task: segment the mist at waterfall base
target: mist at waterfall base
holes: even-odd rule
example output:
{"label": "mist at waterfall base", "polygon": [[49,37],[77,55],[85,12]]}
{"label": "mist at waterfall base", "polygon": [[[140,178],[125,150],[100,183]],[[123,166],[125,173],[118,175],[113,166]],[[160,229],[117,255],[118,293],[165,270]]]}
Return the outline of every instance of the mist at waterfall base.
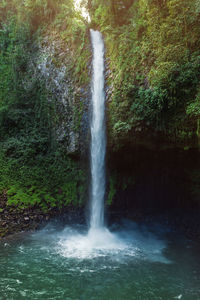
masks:
{"label": "mist at waterfall base", "polygon": [[22,233],[0,241],[0,299],[85,299],[106,300],[110,299],[129,300],[154,300],[161,299],[165,300],[176,299],[196,300],[200,299],[200,246],[171,231],[169,227],[164,227],[159,224],[145,225],[144,223],[138,224],[125,220],[118,224],[114,224],[109,228],[112,233],[112,237],[107,239],[103,235],[103,242],[100,238],[100,248],[88,234],[86,226],[77,224],[69,226],[58,224],[49,224],[42,230],[35,233]]}

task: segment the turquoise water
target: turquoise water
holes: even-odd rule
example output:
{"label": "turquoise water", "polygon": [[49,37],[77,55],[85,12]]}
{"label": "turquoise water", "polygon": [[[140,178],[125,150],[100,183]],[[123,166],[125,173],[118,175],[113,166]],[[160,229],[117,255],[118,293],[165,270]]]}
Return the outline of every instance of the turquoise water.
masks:
{"label": "turquoise water", "polygon": [[124,222],[123,224],[114,226],[109,230],[101,234],[96,233],[94,237],[88,236],[85,226],[72,226],[58,227],[50,224],[40,232],[18,234],[0,242],[0,299],[106,299],[132,299],[141,300],[171,299],[196,300],[200,299],[200,249],[198,245],[158,225],[150,227],[129,222]]}

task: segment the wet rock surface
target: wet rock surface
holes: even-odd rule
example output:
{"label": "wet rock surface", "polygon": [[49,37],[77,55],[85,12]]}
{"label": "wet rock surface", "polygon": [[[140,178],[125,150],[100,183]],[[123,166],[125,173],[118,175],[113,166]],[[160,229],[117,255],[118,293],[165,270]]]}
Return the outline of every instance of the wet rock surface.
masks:
{"label": "wet rock surface", "polygon": [[36,230],[40,228],[49,222],[55,220],[67,223],[71,222],[78,219],[79,223],[84,223],[84,217],[83,210],[80,208],[75,209],[72,207],[64,207],[60,209],[56,208],[49,208],[49,211],[44,212],[39,208],[35,207],[23,209],[19,209],[13,206],[7,206],[7,199],[5,194],[0,196],[0,239],[13,234],[24,231],[32,231]]}
{"label": "wet rock surface", "polygon": [[34,82],[35,81],[29,78],[38,78],[45,85],[48,102],[52,104],[52,108],[55,112],[55,117],[52,121],[52,134],[57,142],[64,145],[67,153],[72,154],[82,153],[87,152],[89,131],[89,116],[90,94],[90,84],[79,84],[73,74],[71,63],[73,54],[69,47],[56,33],[52,33],[52,37],[50,34],[44,37],[39,45],[35,45],[34,55],[30,56],[29,67],[29,75],[27,80],[24,80],[24,87],[29,90]]}
{"label": "wet rock surface", "polygon": [[[15,207],[7,206],[6,201],[7,203],[6,195],[0,195],[0,238],[4,238],[13,234],[25,231],[34,231],[39,229],[46,225],[49,222],[68,224],[74,223],[75,224],[85,224],[85,209],[83,208],[64,207],[61,209],[49,208],[48,212],[44,212],[39,208],[18,209]],[[108,221],[108,225],[115,223],[119,223],[124,219],[128,219],[142,226],[145,225],[153,228],[153,225],[160,227],[162,231],[162,226],[168,229],[168,234],[180,233],[189,239],[200,242],[200,220],[198,212],[181,212],[183,211],[159,214],[145,213],[140,210],[133,212],[127,211],[111,210],[107,212],[106,218]]]}

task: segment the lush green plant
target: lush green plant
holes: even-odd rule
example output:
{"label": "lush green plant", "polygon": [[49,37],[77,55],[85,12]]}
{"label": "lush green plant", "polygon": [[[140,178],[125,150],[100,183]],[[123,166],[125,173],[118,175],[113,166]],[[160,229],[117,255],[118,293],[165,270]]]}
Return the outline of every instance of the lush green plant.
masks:
{"label": "lush green plant", "polygon": [[51,154],[43,156],[36,157],[35,162],[24,164],[17,159],[13,159],[6,157],[4,153],[1,151],[0,162],[1,169],[0,176],[0,192],[6,192],[8,199],[8,205],[15,205],[19,208],[23,208],[33,206],[38,206],[45,210],[51,207],[62,207],[70,204],[76,206],[83,205],[86,191],[86,177],[77,165],[76,163],[66,156],[61,153],[57,153],[56,155]]}
{"label": "lush green plant", "polygon": [[[48,101],[48,92],[43,81],[29,72],[29,64],[32,56],[37,50],[37,42],[40,32],[34,30],[38,29],[30,22],[21,22],[20,8],[22,3],[18,6],[19,14],[8,18],[2,22],[0,34],[0,132],[1,141],[0,146],[0,192],[6,192],[8,199],[8,205],[14,205],[19,208],[23,208],[33,206],[38,206],[45,210],[51,207],[60,207],[70,205],[82,205],[85,197],[85,177],[78,164],[67,156],[63,146],[56,142],[54,135],[54,125],[57,120],[56,105],[52,97],[52,101]],[[73,129],[78,131],[80,124],[82,111],[82,107],[77,98],[74,109],[74,123],[77,127]],[[33,16],[35,13],[35,8],[31,8],[31,3],[38,4],[35,1],[26,1],[27,9],[32,10]],[[45,0],[39,4],[46,4]],[[45,13],[41,10],[40,14]]]}
{"label": "lush green plant", "polygon": [[111,87],[112,93],[109,100],[109,134],[110,139],[130,138],[139,127],[143,131],[147,128],[152,132],[161,131],[171,137],[182,138],[177,132],[187,132],[188,137],[196,134],[195,121],[199,117],[198,106],[198,99],[200,68],[199,60],[200,54],[200,44],[199,39],[200,29],[199,6],[197,1],[176,0],[156,1],[152,0],[116,1],[92,0],[91,6],[92,23],[99,27],[104,34],[107,49],[106,54],[110,72],[108,83]]}

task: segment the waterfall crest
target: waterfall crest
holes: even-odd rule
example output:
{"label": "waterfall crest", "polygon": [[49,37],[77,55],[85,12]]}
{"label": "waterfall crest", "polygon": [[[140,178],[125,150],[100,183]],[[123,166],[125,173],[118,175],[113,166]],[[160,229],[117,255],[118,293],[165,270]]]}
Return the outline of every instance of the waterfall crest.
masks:
{"label": "waterfall crest", "polygon": [[104,44],[102,36],[99,31],[95,31],[91,29],[90,31],[93,51],[93,60],[92,64],[93,68],[92,83],[91,92],[92,90],[92,109],[91,132],[91,147],[90,151],[91,169],[91,199],[90,222],[90,228],[92,229],[96,228],[97,229],[102,228],[104,224],[104,207],[105,185],[105,151],[106,145],[105,122],[105,103],[104,80]]}

